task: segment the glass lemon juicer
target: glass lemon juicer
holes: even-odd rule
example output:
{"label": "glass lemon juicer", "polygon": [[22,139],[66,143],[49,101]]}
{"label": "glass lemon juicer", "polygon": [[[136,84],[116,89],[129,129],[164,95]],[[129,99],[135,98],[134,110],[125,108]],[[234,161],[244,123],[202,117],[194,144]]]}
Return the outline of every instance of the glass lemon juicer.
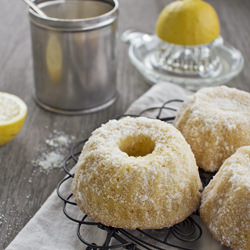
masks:
{"label": "glass lemon juicer", "polygon": [[220,35],[220,29],[218,16],[212,6],[205,2],[200,0],[179,0],[171,3],[164,8],[159,17],[156,26],[156,34],[152,35],[131,30],[125,31],[122,36],[122,40],[130,44],[128,55],[132,63],[145,78],[148,82],[152,84],[164,81],[175,83],[191,90],[197,90],[203,87],[220,85],[227,82],[242,71],[244,63],[243,55],[239,51],[223,41],[223,39]]}

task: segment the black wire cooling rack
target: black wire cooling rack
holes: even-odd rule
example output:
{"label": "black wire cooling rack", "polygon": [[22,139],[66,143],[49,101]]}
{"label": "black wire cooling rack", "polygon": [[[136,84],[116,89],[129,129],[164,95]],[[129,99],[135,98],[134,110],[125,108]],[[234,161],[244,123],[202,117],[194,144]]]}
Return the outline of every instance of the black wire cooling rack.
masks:
{"label": "black wire cooling rack", "polygon": [[[87,139],[85,139],[74,145],[69,156],[65,161],[64,165],[64,169],[66,173],[66,177],[58,184],[57,191],[58,196],[63,202],[63,211],[66,217],[77,224],[77,235],[80,241],[85,245],[87,250],[127,249],[141,249],[156,250],[154,249],[162,250],[170,248],[175,249],[192,250],[192,244],[200,239],[202,235],[202,227],[195,221],[194,217],[199,215],[199,210],[182,222],[170,228],[166,228],[159,230],[142,230],[138,229],[134,230],[128,230],[120,228],[113,228],[91,220],[87,215],[83,215],[80,210],[78,213],[78,217],[72,215],[72,209],[76,209],[77,205],[74,201],[73,195],[72,193],[68,195],[62,194],[62,186],[73,180],[75,174],[70,172],[70,169],[76,164],[82,148]],[[154,112],[154,118],[170,123],[174,121],[177,109],[170,106],[168,106],[174,103],[180,103],[184,101],[178,99],[172,99],[165,102],[160,107],[151,107],[143,110],[137,115],[127,114],[117,117],[117,119],[127,116],[137,117],[145,115],[148,112]],[[100,234],[96,233],[91,240],[85,238],[83,235],[84,230],[93,229],[94,226],[95,232],[100,231],[104,236],[103,242],[98,244],[98,239],[94,237]],[[200,170],[200,174],[203,186],[206,186],[212,177],[212,174]],[[168,115],[164,116],[163,114],[165,110],[171,111],[172,115]]]}

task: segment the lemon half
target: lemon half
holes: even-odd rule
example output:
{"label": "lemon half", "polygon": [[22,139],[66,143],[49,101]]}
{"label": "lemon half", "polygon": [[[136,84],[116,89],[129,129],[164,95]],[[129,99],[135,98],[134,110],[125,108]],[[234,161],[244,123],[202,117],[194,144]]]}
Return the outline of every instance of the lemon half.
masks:
{"label": "lemon half", "polygon": [[27,107],[25,103],[18,97],[14,95],[8,93],[2,92],[0,92],[0,146],[12,140],[18,133],[21,129],[23,125],[27,112]]}
{"label": "lemon half", "polygon": [[209,43],[215,40],[219,36],[220,32],[220,27],[218,15],[212,6],[206,2],[201,0],[176,0],[165,7],[159,16],[156,26],[156,33],[159,38],[166,42],[178,45],[187,46],[192,46],[204,44]]}

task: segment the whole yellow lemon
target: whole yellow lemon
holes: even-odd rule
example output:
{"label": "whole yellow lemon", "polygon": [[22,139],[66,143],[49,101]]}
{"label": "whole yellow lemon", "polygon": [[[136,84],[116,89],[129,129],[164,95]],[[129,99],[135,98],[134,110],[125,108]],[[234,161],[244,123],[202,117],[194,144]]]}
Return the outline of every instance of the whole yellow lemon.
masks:
{"label": "whole yellow lemon", "polygon": [[166,6],[160,14],[156,26],[156,33],[159,38],[166,42],[179,45],[186,46],[192,46],[204,44],[209,43],[213,41],[219,36],[220,32],[220,26],[218,16],[216,12],[212,6],[206,2],[201,0],[176,0]]}

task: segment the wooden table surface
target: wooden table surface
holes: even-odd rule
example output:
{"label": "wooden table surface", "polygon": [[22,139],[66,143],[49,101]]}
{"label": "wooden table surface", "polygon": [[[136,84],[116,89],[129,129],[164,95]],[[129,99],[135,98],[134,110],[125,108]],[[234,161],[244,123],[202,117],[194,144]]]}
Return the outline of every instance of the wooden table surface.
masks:
{"label": "wooden table surface", "polygon": [[[24,99],[28,106],[28,114],[23,129],[13,141],[0,148],[0,249],[4,249],[37,211],[64,175],[63,169],[55,169],[46,173],[36,168],[33,161],[40,157],[46,146],[45,140],[56,130],[70,136],[75,136],[75,142],[88,136],[90,132],[102,123],[113,117],[124,112],[131,102],[141,95],[150,87],[130,63],[127,54],[128,47],[118,40],[119,54],[117,77],[117,86],[119,93],[119,99],[113,106],[103,111],[88,115],[78,116],[66,116],[54,114],[43,110],[34,103],[33,96],[33,76],[31,46],[27,8],[21,0],[2,1],[0,11],[0,90],[12,93]],[[221,31],[223,38],[240,50],[244,54],[245,64],[243,72],[227,84],[250,92],[250,0],[232,0],[208,0],[218,11],[221,23]],[[156,19],[161,10],[169,1],[159,0],[120,0],[119,34],[129,28],[133,28],[139,31],[153,33]]]}

